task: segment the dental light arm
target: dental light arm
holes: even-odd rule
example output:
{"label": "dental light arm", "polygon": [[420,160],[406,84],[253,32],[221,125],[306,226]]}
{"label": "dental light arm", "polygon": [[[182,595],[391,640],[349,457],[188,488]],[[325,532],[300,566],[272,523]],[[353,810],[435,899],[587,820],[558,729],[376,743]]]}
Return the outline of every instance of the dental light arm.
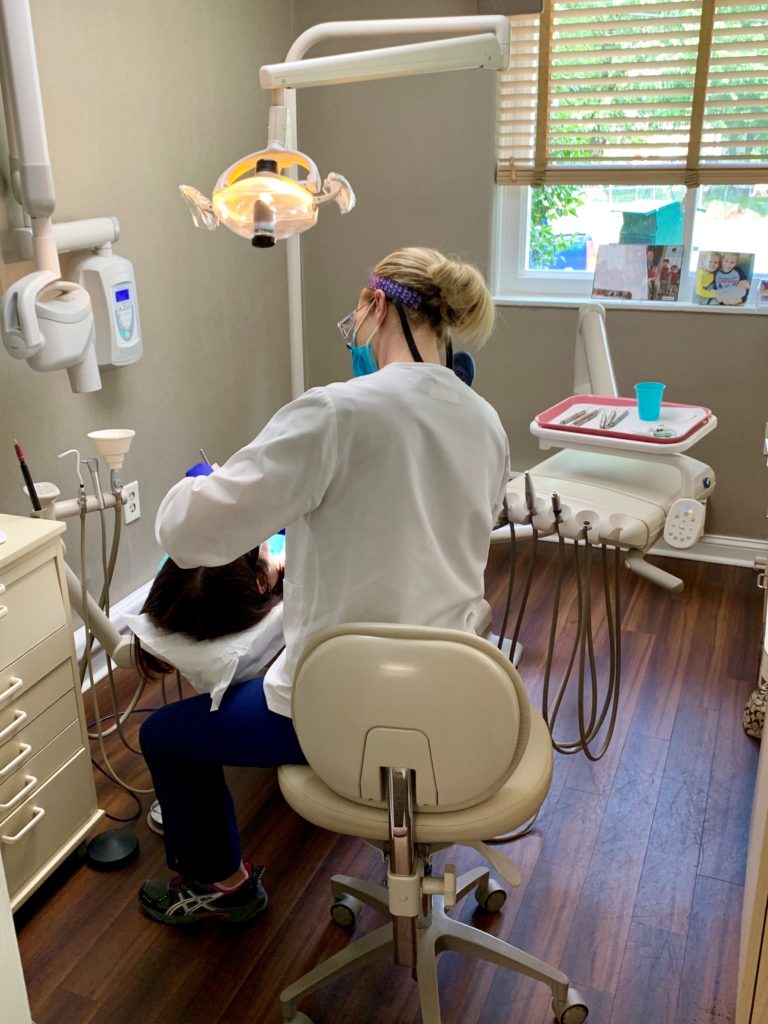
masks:
{"label": "dental light arm", "polygon": [[[290,148],[295,113],[292,91],[298,88],[374,80],[474,68],[503,69],[509,65],[511,25],[506,17],[500,15],[458,18],[398,19],[328,23],[306,31],[291,47],[286,62],[260,68],[260,84],[273,92],[267,148],[239,160],[221,175],[210,200],[192,186],[179,186],[197,226],[214,229],[220,222],[243,237],[250,237],[253,245],[265,248],[315,225],[318,205],[333,198],[344,214],[354,207],[354,195],[348,181],[336,172],[329,175],[322,184],[316,166],[307,156]],[[446,33],[460,36],[455,38],[431,40],[303,60],[305,51],[322,39],[379,35],[438,35]],[[302,181],[296,178],[297,167],[307,172]]]}
{"label": "dental light arm", "polygon": [[[278,153],[290,154],[298,167],[310,159],[288,147],[296,147],[296,89],[321,84],[327,85],[472,68],[504,69],[509,66],[511,29],[507,16],[497,14],[462,17],[360,20],[322,23],[305,31],[292,43],[284,63],[264,66],[259,74],[262,87],[272,90],[267,149],[253,154],[224,171],[210,199],[191,186],[179,186],[197,226],[212,229],[223,223],[259,247],[270,246],[283,237],[287,243],[291,387],[294,398],[304,391],[304,364],[299,234],[316,223],[318,204],[334,198],[343,214],[354,207],[354,194],[348,182],[341,175],[330,173],[320,189],[278,173],[266,164]],[[307,60],[305,55],[316,44],[331,40],[377,37],[431,37],[412,43]],[[530,10],[530,0],[520,0],[519,14]],[[459,38],[434,39],[446,35]]]}
{"label": "dental light arm", "polygon": [[465,70],[476,68],[499,70],[509,64],[509,35],[507,31],[506,56],[495,33],[484,33],[463,38],[423,42],[356,53],[343,54],[265,66],[261,68],[259,76],[262,87],[270,90],[341,84],[432,73],[447,70]]}

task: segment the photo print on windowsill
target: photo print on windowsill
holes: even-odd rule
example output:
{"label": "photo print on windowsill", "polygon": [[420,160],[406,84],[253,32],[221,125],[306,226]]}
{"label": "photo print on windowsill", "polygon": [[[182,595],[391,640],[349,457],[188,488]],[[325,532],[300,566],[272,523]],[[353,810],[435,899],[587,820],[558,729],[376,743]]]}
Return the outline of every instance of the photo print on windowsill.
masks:
{"label": "photo print on windowsill", "polygon": [[602,245],[598,250],[592,293],[593,298],[610,297],[638,301],[656,301],[675,302],[678,298],[683,262],[684,247],[680,245],[648,245],[631,243]]}
{"label": "photo print on windowsill", "polygon": [[754,261],[754,254],[728,251],[705,250],[700,253],[694,282],[693,303],[711,306],[740,307],[747,303],[752,280]]}

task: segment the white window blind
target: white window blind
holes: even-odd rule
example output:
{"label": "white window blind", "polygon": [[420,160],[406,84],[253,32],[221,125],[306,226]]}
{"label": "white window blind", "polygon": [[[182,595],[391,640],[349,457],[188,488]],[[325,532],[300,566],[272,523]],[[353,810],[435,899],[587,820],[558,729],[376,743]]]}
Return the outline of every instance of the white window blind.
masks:
{"label": "white window blind", "polygon": [[674,184],[749,183],[768,181],[768,3],[697,0],[545,0],[542,15],[512,18],[512,57],[510,69],[499,78],[497,182],[516,185],[640,183]]}

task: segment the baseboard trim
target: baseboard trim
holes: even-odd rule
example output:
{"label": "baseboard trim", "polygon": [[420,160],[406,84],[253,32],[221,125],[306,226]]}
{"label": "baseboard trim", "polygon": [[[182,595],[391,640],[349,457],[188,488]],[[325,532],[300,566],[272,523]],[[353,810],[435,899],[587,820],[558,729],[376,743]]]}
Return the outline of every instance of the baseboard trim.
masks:
{"label": "baseboard trim", "polygon": [[765,558],[768,551],[768,540],[734,537],[722,535],[706,534],[693,547],[686,549],[678,549],[670,547],[662,539],[656,543],[649,553],[654,555],[753,568],[756,558]]}
{"label": "baseboard trim", "polygon": [[[110,619],[122,636],[129,632],[125,619],[125,614],[139,614],[153,581],[150,580],[120,601],[110,609]],[[107,663],[106,652],[97,638],[92,647],[92,661],[94,682],[98,682],[107,675]],[[85,647],[85,630],[84,626],[75,632],[75,643],[78,660],[82,657]],[[87,690],[91,684],[87,674],[82,689]]]}

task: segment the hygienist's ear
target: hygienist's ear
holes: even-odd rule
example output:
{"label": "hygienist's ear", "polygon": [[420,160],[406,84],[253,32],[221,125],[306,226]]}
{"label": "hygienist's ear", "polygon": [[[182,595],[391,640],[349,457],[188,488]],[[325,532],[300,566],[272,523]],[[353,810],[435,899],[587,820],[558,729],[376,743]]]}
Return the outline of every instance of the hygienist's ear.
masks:
{"label": "hygienist's ear", "polygon": [[376,324],[380,326],[383,322],[387,315],[388,309],[388,303],[384,292],[380,289],[376,289],[373,294],[375,303],[374,309],[374,313]]}

